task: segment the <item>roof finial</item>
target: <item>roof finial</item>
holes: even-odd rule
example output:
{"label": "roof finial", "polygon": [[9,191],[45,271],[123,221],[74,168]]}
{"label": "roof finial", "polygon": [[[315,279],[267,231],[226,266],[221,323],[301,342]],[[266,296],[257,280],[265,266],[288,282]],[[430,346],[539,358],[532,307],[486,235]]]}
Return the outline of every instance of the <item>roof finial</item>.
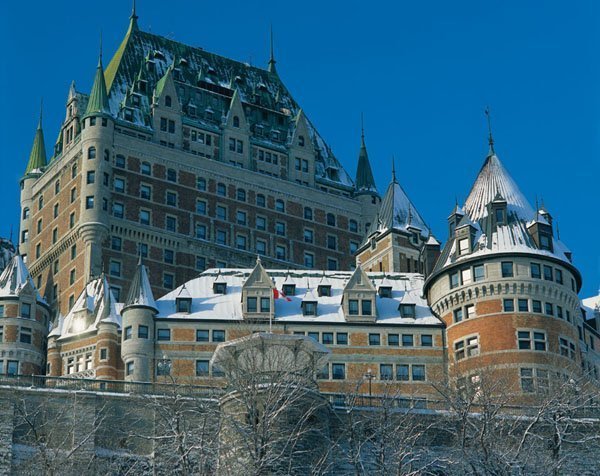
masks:
{"label": "roof finial", "polygon": [[98,64],[98,68],[102,68],[102,30],[100,30],[99,50],[99,57]]}
{"label": "roof finial", "polygon": [[364,146],[364,115],[362,111],[361,113],[361,141]]}
{"label": "roof finial", "polygon": [[43,109],[43,96],[40,100],[40,109],[39,118],[38,129],[42,129],[42,125]]}
{"label": "roof finial", "polygon": [[560,231],[558,221],[554,222],[556,223],[557,239],[558,240],[560,241]]}
{"label": "roof finial", "polygon": [[259,254],[257,254],[256,263],[257,265],[261,264],[261,259]]}
{"label": "roof finial", "polygon": [[489,151],[489,155],[495,155],[494,144],[494,142],[492,132],[491,119],[491,115],[489,106],[487,106],[485,110],[485,114],[487,118],[489,137],[488,135]]}
{"label": "roof finial", "polygon": [[274,55],[274,45],[273,28],[271,23],[270,28],[270,58],[268,64],[268,71],[272,73],[276,73],[276,66],[275,68],[276,61]]}
{"label": "roof finial", "polygon": [[132,12],[130,16],[130,20],[135,21],[139,18],[138,17],[136,13],[136,0],[133,0],[132,5]]}
{"label": "roof finial", "polygon": [[396,178],[395,163],[395,158],[393,154],[392,156],[392,181],[395,182],[396,182]]}
{"label": "roof finial", "polygon": [[536,195],[535,205],[536,207],[536,211],[535,209],[536,215],[536,221],[540,220],[539,219],[539,207],[538,196]]}

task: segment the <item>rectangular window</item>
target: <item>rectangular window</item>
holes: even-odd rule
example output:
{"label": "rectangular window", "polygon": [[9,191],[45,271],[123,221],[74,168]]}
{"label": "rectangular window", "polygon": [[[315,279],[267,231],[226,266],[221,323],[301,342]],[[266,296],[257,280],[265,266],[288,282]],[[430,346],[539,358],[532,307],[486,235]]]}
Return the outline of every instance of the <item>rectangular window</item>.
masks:
{"label": "rectangular window", "polygon": [[561,270],[557,269],[555,269],[555,281],[559,284],[563,284],[563,274]]}
{"label": "rectangular window", "polygon": [[393,378],[393,365],[391,364],[380,364],[380,380],[392,380]]}
{"label": "rectangular window", "polygon": [[412,334],[402,334],[402,346],[405,347],[410,347],[414,346],[414,339]]}
{"label": "rectangular window", "polygon": [[257,312],[257,297],[253,297],[249,296],[248,298],[247,296],[247,304],[246,308],[247,312],[251,312],[253,313]]}
{"label": "rectangular window", "polygon": [[120,277],[121,275],[121,262],[119,261],[111,260],[109,263],[109,273],[111,276]]}
{"label": "rectangular window", "polygon": [[344,332],[339,332],[337,333],[336,334],[336,344],[339,345],[348,345],[348,334]]}
{"label": "rectangular window", "polygon": [[502,262],[501,265],[501,269],[502,277],[504,278],[509,277],[514,277],[513,262]]}
{"label": "rectangular window", "polygon": [[358,309],[358,300],[352,299],[351,298],[348,302],[349,310],[349,314],[352,315],[357,315],[359,314]]}
{"label": "rectangular window", "polygon": [[533,368],[521,368],[520,371],[521,385],[522,391],[527,393],[534,392]]}
{"label": "rectangular window", "polygon": [[196,224],[195,229],[195,235],[197,239],[206,240],[207,238],[207,229],[205,225],[201,224]]}
{"label": "rectangular window", "polygon": [[531,262],[530,267],[531,278],[538,279],[542,278],[541,277],[541,268],[540,264],[536,263],[532,263]]}
{"label": "rectangular window", "polygon": [[529,312],[528,299],[518,299],[518,308],[519,312]]}
{"label": "rectangular window", "polygon": [[212,341],[215,342],[225,342],[225,330],[213,330],[212,333]]}
{"label": "rectangular window", "polygon": [[332,345],[334,342],[333,337],[333,333],[331,332],[323,332],[322,335],[322,343],[326,345]]}
{"label": "rectangular window", "polygon": [[550,266],[544,265],[543,269],[544,273],[544,280],[551,281],[553,281],[553,268]]}
{"label": "rectangular window", "polygon": [[369,345],[374,346],[379,346],[380,344],[380,334],[376,333],[370,333],[369,336]]}
{"label": "rectangular window", "polygon": [[143,339],[148,339],[149,335],[149,330],[148,326],[144,325],[139,325],[138,328],[138,338]]}
{"label": "rectangular window", "polygon": [[455,288],[459,286],[459,277],[458,272],[453,272],[455,273],[451,273],[449,277],[450,279],[450,287],[451,289]]}
{"label": "rectangular window", "polygon": [[163,276],[163,287],[167,289],[173,289],[174,285],[174,277],[172,274],[168,273],[164,273]]}
{"label": "rectangular window", "polygon": [[209,342],[209,331],[205,329],[199,329],[197,330],[196,331],[196,341],[199,342]]}
{"label": "rectangular window", "polygon": [[236,214],[236,220],[239,225],[246,225],[247,223],[247,216],[246,212],[242,211],[237,211]]}
{"label": "rectangular window", "polygon": [[196,376],[208,376],[209,374],[209,361],[207,360],[197,360],[196,363]]}
{"label": "rectangular window", "polygon": [[341,380],[345,379],[345,364],[341,363],[333,363],[332,366],[332,378],[335,380]]}
{"label": "rectangular window", "polygon": [[31,328],[21,327],[20,330],[20,339],[19,339],[21,343],[31,344],[32,337],[32,333]]}
{"label": "rectangular window", "polygon": [[150,186],[145,184],[141,184],[140,187],[140,198],[148,200],[150,200],[152,195],[151,190],[152,190]]}
{"label": "rectangular window", "polygon": [[554,314],[553,309],[553,304],[551,303],[545,303],[545,314],[551,316],[555,315]]}
{"label": "rectangular window", "polygon": [[170,329],[157,329],[157,340],[160,341],[170,341],[171,339],[171,333]]}
{"label": "rectangular window", "polygon": [[132,326],[128,326],[124,328],[123,340],[130,340],[132,337]]}
{"label": "rectangular window", "polygon": [[316,342],[319,342],[319,333],[317,332],[308,332],[308,337],[312,339]]}
{"label": "rectangular window", "polygon": [[462,283],[463,285],[467,285],[472,283],[472,273],[471,268],[469,268],[461,270],[461,275]]}
{"label": "rectangular window", "polygon": [[481,265],[477,265],[473,267],[473,271],[474,281],[477,282],[482,281],[485,279],[484,266],[482,263]]}
{"label": "rectangular window", "polygon": [[125,180],[122,178],[115,177],[113,183],[113,187],[115,192],[122,193],[126,192],[125,191]]}
{"label": "rectangular window", "polygon": [[86,199],[86,209],[93,209],[94,207],[94,196],[87,196]]}
{"label": "rectangular window", "polygon": [[400,364],[396,366],[396,379],[400,381],[409,381],[409,365],[407,364]]}
{"label": "rectangular window", "polygon": [[31,304],[27,303],[22,303],[21,306],[21,317],[23,318],[30,319],[31,317]]}
{"label": "rectangular window", "polygon": [[362,315],[367,316],[373,315],[372,314],[372,301],[370,300],[361,300]]}
{"label": "rectangular window", "polygon": [[388,346],[395,346],[395,347],[399,346],[399,334],[388,334],[388,338],[387,336],[388,342]]}
{"label": "rectangular window", "polygon": [[242,250],[246,250],[247,248],[247,240],[246,236],[242,235],[237,235],[236,238],[236,248]]}
{"label": "rectangular window", "polygon": [[425,381],[425,366],[423,365],[414,365],[413,363],[412,368],[412,380],[415,381]]}
{"label": "rectangular window", "polygon": [[514,299],[503,299],[503,308],[504,312],[514,312]]}
{"label": "rectangular window", "polygon": [[139,220],[140,224],[145,225],[150,225],[150,211],[148,210],[140,210],[139,213]]}
{"label": "rectangular window", "polygon": [[536,313],[540,313],[542,312],[542,308],[541,301],[537,300],[532,300],[532,312]]}
{"label": "rectangular window", "polygon": [[421,335],[421,346],[426,347],[432,347],[433,343],[432,335]]}
{"label": "rectangular window", "polygon": [[463,309],[461,308],[454,310],[454,322],[457,323],[462,321],[463,319]]}
{"label": "rectangular window", "polygon": [[170,216],[166,216],[165,222],[165,226],[166,230],[172,232],[176,232],[177,230],[177,221],[176,217]]}
{"label": "rectangular window", "polygon": [[281,245],[277,245],[275,250],[276,258],[279,260],[285,260],[286,258],[286,250],[285,246]]}
{"label": "rectangular window", "polygon": [[271,299],[267,297],[261,297],[260,301],[261,311],[262,313],[266,313],[270,312],[271,308]]}
{"label": "rectangular window", "polygon": [[6,371],[7,375],[18,375],[18,371],[19,363],[18,361],[11,360],[7,360],[7,367]]}
{"label": "rectangular window", "polygon": [[563,308],[560,306],[556,306],[556,314],[558,318],[563,319]]}
{"label": "rectangular window", "polygon": [[169,249],[165,249],[164,252],[164,262],[169,264],[173,264],[174,262],[174,251]]}
{"label": "rectangular window", "polygon": [[472,305],[469,305],[465,306],[465,316],[463,316],[467,319],[470,319],[474,317],[475,317],[475,306],[471,304]]}
{"label": "rectangular window", "polygon": [[217,205],[216,210],[216,215],[217,219],[222,220],[226,220],[227,218],[227,210],[225,206],[221,205]]}

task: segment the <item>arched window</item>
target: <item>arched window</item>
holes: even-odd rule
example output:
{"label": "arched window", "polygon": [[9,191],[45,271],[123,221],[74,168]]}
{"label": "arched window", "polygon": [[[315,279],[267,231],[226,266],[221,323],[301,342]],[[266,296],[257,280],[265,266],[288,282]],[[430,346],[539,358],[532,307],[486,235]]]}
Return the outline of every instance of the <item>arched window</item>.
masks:
{"label": "arched window", "polygon": [[298,140],[299,146],[304,147],[305,143],[305,141],[304,136],[300,135],[298,138]]}
{"label": "arched window", "polygon": [[234,116],[233,119],[233,126],[237,128],[241,127],[240,126],[240,121],[238,116]]}
{"label": "arched window", "polygon": [[241,189],[237,189],[237,200],[246,202],[246,192],[245,190],[240,188]]}
{"label": "arched window", "polygon": [[75,162],[72,167],[71,174],[72,178],[75,178],[77,175],[77,165]]}
{"label": "arched window", "polygon": [[60,182],[58,179],[55,183],[55,194],[58,194],[60,191]]}
{"label": "arched window", "polygon": [[94,147],[90,147],[88,150],[88,159],[95,159],[96,157],[96,148]]}
{"label": "arched window", "polygon": [[44,204],[44,199],[43,195],[39,197],[38,202],[38,210],[41,210],[43,208]]}
{"label": "arched window", "polygon": [[105,149],[104,152],[104,160],[109,161],[110,157],[110,153],[108,149]]}
{"label": "arched window", "polygon": [[167,107],[171,107],[172,105],[172,101],[171,96],[168,96],[168,94],[165,98],[165,106]]}
{"label": "arched window", "polygon": [[327,216],[327,225],[331,226],[335,226],[336,224],[336,219],[334,214],[330,213],[328,213]]}
{"label": "arched window", "polygon": [[275,202],[275,210],[279,212],[285,212],[285,205],[283,201],[284,200],[278,199]]}
{"label": "arched window", "polygon": [[22,219],[24,220],[28,218],[29,218],[30,209],[27,207],[25,207],[22,212]]}

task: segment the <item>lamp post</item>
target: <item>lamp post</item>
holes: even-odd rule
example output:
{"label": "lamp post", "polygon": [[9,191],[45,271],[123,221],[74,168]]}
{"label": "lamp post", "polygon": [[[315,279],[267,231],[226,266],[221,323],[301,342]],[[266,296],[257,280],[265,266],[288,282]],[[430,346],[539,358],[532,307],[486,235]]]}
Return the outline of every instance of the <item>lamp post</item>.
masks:
{"label": "lamp post", "polygon": [[372,381],[375,377],[373,374],[371,369],[369,368],[366,373],[365,372],[364,378],[368,380],[368,384],[369,396],[370,398],[372,395]]}

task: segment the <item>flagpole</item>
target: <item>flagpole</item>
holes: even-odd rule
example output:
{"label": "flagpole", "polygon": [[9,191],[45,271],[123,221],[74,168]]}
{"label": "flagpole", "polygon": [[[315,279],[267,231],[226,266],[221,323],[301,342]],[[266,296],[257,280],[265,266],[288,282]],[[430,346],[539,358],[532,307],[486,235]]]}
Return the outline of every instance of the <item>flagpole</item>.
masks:
{"label": "flagpole", "polygon": [[272,290],[272,307],[270,308],[269,317],[269,333],[272,334],[272,324],[273,316],[274,312],[275,302],[274,290]]}

